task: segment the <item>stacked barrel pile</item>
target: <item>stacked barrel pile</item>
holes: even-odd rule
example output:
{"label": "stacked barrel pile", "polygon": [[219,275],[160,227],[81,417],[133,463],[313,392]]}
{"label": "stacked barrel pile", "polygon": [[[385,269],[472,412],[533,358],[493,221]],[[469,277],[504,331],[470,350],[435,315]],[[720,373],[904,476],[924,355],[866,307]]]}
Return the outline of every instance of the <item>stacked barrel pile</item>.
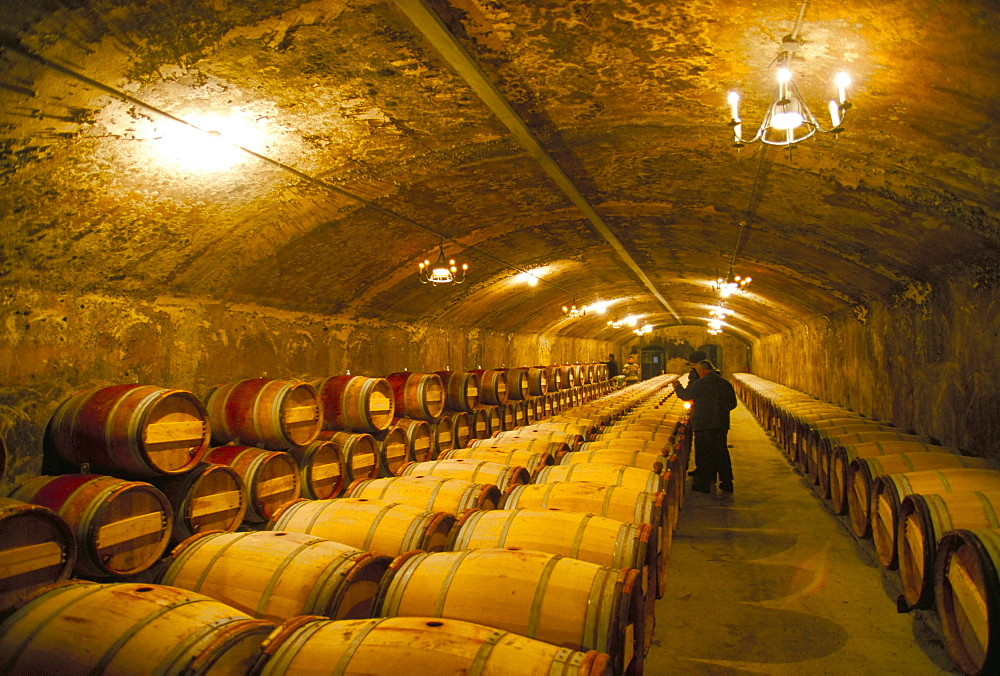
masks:
{"label": "stacked barrel pile", "polygon": [[[68,674],[113,668],[131,672],[229,671],[276,673],[350,650],[350,668],[366,672],[393,667],[462,670],[496,661],[574,673],[641,672],[631,635],[643,636],[644,548],[623,549],[606,565],[514,544],[486,549],[467,537],[462,553],[450,552],[464,524],[480,523],[514,489],[532,480],[556,456],[543,454],[522,465],[454,458],[454,466],[422,466],[465,440],[454,415],[481,410],[479,374],[403,374],[380,379],[343,376],[308,382],[259,379],[222,384],[201,400],[190,393],[145,386],[118,386],[79,393],[56,409],[46,443],[68,473],[28,480],[0,505],[0,658],[11,673],[36,673],[39,667]],[[592,401],[608,388],[595,367],[584,377],[582,364],[541,370],[525,400],[536,402],[536,424],[562,410],[562,396],[544,401],[538,385],[566,372],[582,384],[564,388],[576,402]],[[500,570],[517,586],[517,601],[497,630],[497,613],[512,602],[509,587],[482,584]],[[422,603],[443,562],[438,554],[451,556],[434,601]],[[596,526],[584,549],[605,551],[607,533]],[[485,587],[500,594],[493,603],[484,597]],[[521,450],[511,445],[506,452],[512,462]],[[518,529],[513,524],[503,529],[511,539]],[[418,649],[406,636],[421,637]]]}
{"label": "stacked barrel pile", "polygon": [[945,645],[958,667],[966,673],[996,673],[1000,667],[1000,636],[996,635],[1000,614],[1000,472],[992,460],[972,456],[886,422],[868,419],[857,413],[748,374],[734,374],[736,390],[790,459],[859,539],[870,539],[878,562],[885,570],[898,571],[901,592],[896,604],[901,613],[916,609],[936,609]]}

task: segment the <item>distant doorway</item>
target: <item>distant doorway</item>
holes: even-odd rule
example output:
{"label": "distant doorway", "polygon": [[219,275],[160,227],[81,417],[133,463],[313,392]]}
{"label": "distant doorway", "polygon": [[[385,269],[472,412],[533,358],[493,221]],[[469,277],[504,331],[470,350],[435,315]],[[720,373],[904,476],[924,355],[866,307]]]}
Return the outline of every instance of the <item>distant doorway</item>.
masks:
{"label": "distant doorway", "polygon": [[714,344],[706,344],[699,347],[698,349],[702,351],[706,354],[706,357],[718,370],[723,371],[722,356],[722,350],[721,346]]}
{"label": "distant doorway", "polygon": [[661,374],[665,368],[665,348],[661,346],[648,346],[642,348],[640,355],[641,377],[645,380]]}

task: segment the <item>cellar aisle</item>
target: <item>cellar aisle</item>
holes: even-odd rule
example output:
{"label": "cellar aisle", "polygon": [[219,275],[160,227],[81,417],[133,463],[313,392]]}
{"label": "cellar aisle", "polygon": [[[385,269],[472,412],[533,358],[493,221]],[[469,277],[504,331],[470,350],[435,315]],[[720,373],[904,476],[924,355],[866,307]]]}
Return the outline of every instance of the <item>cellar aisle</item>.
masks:
{"label": "cellar aisle", "polygon": [[733,412],[731,437],[736,497],[726,506],[713,496],[687,492],[673,542],[664,597],[657,602],[654,640],[646,662],[646,674],[917,674],[953,673],[953,664],[941,644],[933,611],[897,614],[898,575],[880,570],[870,541],[858,541],[795,470],[742,404]]}

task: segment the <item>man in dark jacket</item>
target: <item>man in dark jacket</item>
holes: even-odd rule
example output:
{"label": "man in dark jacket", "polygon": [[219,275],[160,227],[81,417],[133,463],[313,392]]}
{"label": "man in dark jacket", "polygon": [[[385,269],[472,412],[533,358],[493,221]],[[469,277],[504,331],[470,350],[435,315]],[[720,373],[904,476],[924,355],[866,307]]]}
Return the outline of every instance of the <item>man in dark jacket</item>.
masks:
{"label": "man in dark jacket", "polygon": [[686,387],[674,380],[673,385],[679,399],[693,402],[690,420],[695,439],[696,467],[692,490],[709,494],[718,477],[720,495],[725,498],[733,495],[733,477],[727,437],[730,424],[730,413],[737,405],[736,394],[731,384],[706,359],[694,364],[700,378]]}
{"label": "man in dark jacket", "polygon": [[607,364],[608,374],[609,379],[617,377],[619,374],[619,366],[615,358],[614,354],[609,354],[609,361],[605,363]]}

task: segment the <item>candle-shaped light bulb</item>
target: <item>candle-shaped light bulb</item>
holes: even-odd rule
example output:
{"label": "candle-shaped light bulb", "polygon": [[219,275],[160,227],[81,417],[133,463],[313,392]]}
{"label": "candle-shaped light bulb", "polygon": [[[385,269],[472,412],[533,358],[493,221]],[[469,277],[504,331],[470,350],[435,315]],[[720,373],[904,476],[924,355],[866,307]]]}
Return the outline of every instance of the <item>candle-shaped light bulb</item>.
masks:
{"label": "candle-shaped light bulb", "polygon": [[790,70],[786,67],[778,68],[777,75],[777,81],[781,84],[785,84],[790,81],[792,75]]}
{"label": "candle-shaped light bulb", "polygon": [[832,127],[837,129],[840,125],[842,120],[840,104],[833,100],[829,100],[829,109]]}
{"label": "candle-shaped light bulb", "polygon": [[740,97],[738,93],[732,90],[728,95],[728,102],[730,106],[732,120],[738,122],[740,121],[738,105],[739,106]]}
{"label": "candle-shaped light bulb", "polygon": [[835,81],[836,85],[838,88],[839,102],[842,104],[847,101],[847,97],[846,88],[851,85],[851,80],[849,76],[846,72],[841,72],[837,74]]}

